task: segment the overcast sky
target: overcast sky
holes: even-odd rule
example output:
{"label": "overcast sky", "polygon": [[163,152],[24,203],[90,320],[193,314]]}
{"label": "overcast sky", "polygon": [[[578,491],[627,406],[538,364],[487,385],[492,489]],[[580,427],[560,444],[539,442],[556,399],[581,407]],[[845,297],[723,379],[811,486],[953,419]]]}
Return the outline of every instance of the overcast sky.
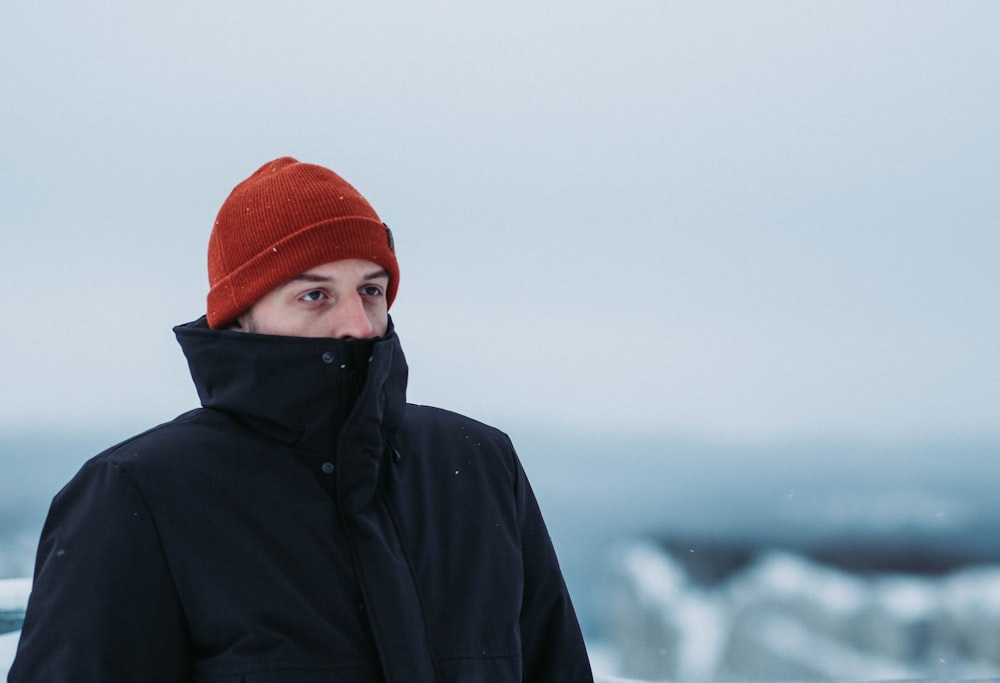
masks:
{"label": "overcast sky", "polygon": [[410,400],[456,409],[489,422],[549,425],[560,430],[683,434],[742,440],[833,435],[881,439],[1000,435],[1000,2],[464,2],[312,2],[6,2],[0,12],[0,307],[4,356],[0,426],[151,425],[195,405],[195,394],[170,328],[204,313],[206,244],[215,213],[232,187],[269,159],[287,154],[337,170],[366,196],[395,233],[402,273],[400,293],[392,312],[411,366]]}

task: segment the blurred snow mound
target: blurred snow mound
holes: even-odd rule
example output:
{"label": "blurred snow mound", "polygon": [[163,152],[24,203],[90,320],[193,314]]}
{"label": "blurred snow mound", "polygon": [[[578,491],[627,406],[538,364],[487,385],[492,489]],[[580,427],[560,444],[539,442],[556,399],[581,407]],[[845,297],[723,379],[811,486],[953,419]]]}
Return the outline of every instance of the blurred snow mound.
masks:
{"label": "blurred snow mound", "polygon": [[696,681],[741,680],[832,680],[997,678],[1000,668],[1000,565],[970,566],[938,575],[847,571],[813,561],[802,554],[766,549],[722,569],[693,562],[679,546],[669,551],[654,543],[638,542],[614,551],[606,601],[609,646],[617,663],[616,675],[648,679]]}

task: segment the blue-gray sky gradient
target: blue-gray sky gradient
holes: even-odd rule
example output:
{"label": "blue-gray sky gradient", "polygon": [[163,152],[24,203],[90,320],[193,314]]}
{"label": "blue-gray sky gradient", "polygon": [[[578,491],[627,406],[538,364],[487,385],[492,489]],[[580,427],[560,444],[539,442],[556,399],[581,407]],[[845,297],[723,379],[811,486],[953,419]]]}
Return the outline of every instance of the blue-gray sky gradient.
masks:
{"label": "blue-gray sky gradient", "polygon": [[270,158],[288,154],[336,169],[366,195],[396,235],[403,278],[393,313],[411,364],[411,400],[457,409],[491,422],[543,423],[570,430],[703,434],[730,440],[836,435],[894,439],[946,434],[997,435],[1000,401],[1000,4],[988,2],[567,2],[533,3],[269,2],[75,3],[7,3],[0,22],[0,213],[4,370],[0,425],[150,424],[194,406],[195,395],[169,328],[204,312],[206,242],[215,213],[231,187]]}

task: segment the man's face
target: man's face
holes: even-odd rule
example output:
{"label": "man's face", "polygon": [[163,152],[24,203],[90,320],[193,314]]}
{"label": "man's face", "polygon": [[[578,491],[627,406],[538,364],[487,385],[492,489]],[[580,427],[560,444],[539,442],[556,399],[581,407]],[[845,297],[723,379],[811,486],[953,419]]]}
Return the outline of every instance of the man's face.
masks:
{"label": "man's face", "polygon": [[367,260],[347,259],[327,263],[308,270],[266,294],[246,312],[237,318],[238,330],[263,334],[305,337],[324,337],[344,339],[363,339],[379,337],[385,334],[388,323],[387,304],[385,293],[390,275],[380,266]]}

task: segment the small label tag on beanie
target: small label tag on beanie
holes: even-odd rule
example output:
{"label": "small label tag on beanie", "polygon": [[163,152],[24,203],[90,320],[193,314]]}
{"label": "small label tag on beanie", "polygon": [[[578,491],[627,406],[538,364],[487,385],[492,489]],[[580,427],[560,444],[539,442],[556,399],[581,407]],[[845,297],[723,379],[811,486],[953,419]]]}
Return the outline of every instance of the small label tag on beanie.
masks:
{"label": "small label tag on beanie", "polygon": [[394,239],[393,234],[391,230],[387,224],[383,222],[383,227],[384,225],[387,235],[388,245],[389,249],[393,252],[395,251],[394,246]]}

